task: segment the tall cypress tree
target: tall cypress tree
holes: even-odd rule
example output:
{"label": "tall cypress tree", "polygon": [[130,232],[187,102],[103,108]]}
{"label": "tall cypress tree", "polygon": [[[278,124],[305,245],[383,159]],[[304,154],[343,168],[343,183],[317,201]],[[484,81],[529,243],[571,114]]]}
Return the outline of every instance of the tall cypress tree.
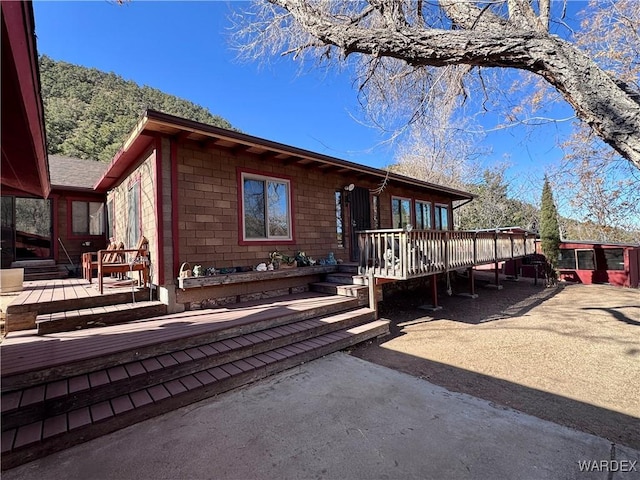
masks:
{"label": "tall cypress tree", "polygon": [[542,252],[546,258],[552,269],[556,269],[558,261],[560,238],[557,209],[554,203],[552,191],[548,179],[545,174],[544,183],[542,193],[540,219],[540,232]]}

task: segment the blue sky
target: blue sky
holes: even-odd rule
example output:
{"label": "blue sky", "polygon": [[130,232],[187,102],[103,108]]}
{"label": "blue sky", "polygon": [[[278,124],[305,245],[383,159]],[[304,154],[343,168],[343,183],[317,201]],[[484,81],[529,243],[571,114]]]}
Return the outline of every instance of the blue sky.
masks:
{"label": "blue sky", "polygon": [[[383,167],[394,162],[394,145],[380,144],[384,138],[380,132],[361,123],[362,116],[350,75],[307,68],[301,75],[298,65],[289,60],[273,59],[266,65],[239,62],[229,44],[229,10],[248,7],[247,2],[155,2],[135,0],[122,6],[110,1],[66,2],[34,1],[39,53],[55,59],[115,73],[125,78],[192,101],[225,118],[245,133],[376,167]],[[512,128],[494,133],[478,141],[492,150],[485,160],[486,165],[507,159],[513,164],[509,176],[516,178],[523,172],[531,172],[541,180],[545,167],[560,158],[561,153],[555,146],[556,137],[566,134],[569,124],[543,126],[532,130]],[[487,118],[484,125],[492,127],[498,119]],[[558,116],[571,115],[571,111],[565,108]]]}

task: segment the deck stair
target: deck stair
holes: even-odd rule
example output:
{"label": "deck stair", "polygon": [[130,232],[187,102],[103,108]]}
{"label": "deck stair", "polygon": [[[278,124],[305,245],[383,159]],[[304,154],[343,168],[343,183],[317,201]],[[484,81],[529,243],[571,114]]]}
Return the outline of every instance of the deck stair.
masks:
{"label": "deck stair", "polygon": [[12,262],[11,268],[24,268],[24,281],[26,281],[60,279],[65,278],[70,274],[67,270],[63,271],[59,269],[54,260],[26,260],[24,261]]}
{"label": "deck stair", "polygon": [[101,306],[96,306],[84,309],[41,314],[36,317],[37,334],[40,335],[70,331],[78,329],[96,327],[127,322],[159,316],[167,313],[167,306],[160,301],[146,301],[119,303]]}
{"label": "deck stair", "polygon": [[[375,320],[375,313],[357,297],[306,292],[287,296],[212,309],[191,311],[90,330],[75,331],[37,336],[34,331],[16,332],[15,340],[8,336],[2,346],[2,469],[6,469],[116,430],[146,419],[238,387],[314,359],[388,333],[388,321]],[[27,342],[29,334],[37,340],[32,345]],[[87,332],[100,332],[88,337]]]}

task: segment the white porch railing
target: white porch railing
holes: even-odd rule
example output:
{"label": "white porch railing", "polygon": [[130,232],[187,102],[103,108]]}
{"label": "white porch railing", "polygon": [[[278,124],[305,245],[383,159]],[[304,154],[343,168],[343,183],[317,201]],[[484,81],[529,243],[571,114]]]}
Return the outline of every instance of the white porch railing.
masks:
{"label": "white porch railing", "polygon": [[408,231],[397,229],[371,230],[358,232],[360,252],[359,274],[372,274],[377,277],[401,280],[447,272],[453,270],[518,258],[535,253],[535,235],[495,232],[420,230]]}

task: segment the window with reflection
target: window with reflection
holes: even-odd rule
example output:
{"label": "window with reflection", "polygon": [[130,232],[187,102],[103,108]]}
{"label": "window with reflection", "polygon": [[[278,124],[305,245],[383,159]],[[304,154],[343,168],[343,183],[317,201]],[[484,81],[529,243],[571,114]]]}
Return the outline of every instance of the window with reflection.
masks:
{"label": "window with reflection", "polygon": [[242,173],[242,209],[244,240],[291,240],[291,192],[289,180],[252,174]]}

